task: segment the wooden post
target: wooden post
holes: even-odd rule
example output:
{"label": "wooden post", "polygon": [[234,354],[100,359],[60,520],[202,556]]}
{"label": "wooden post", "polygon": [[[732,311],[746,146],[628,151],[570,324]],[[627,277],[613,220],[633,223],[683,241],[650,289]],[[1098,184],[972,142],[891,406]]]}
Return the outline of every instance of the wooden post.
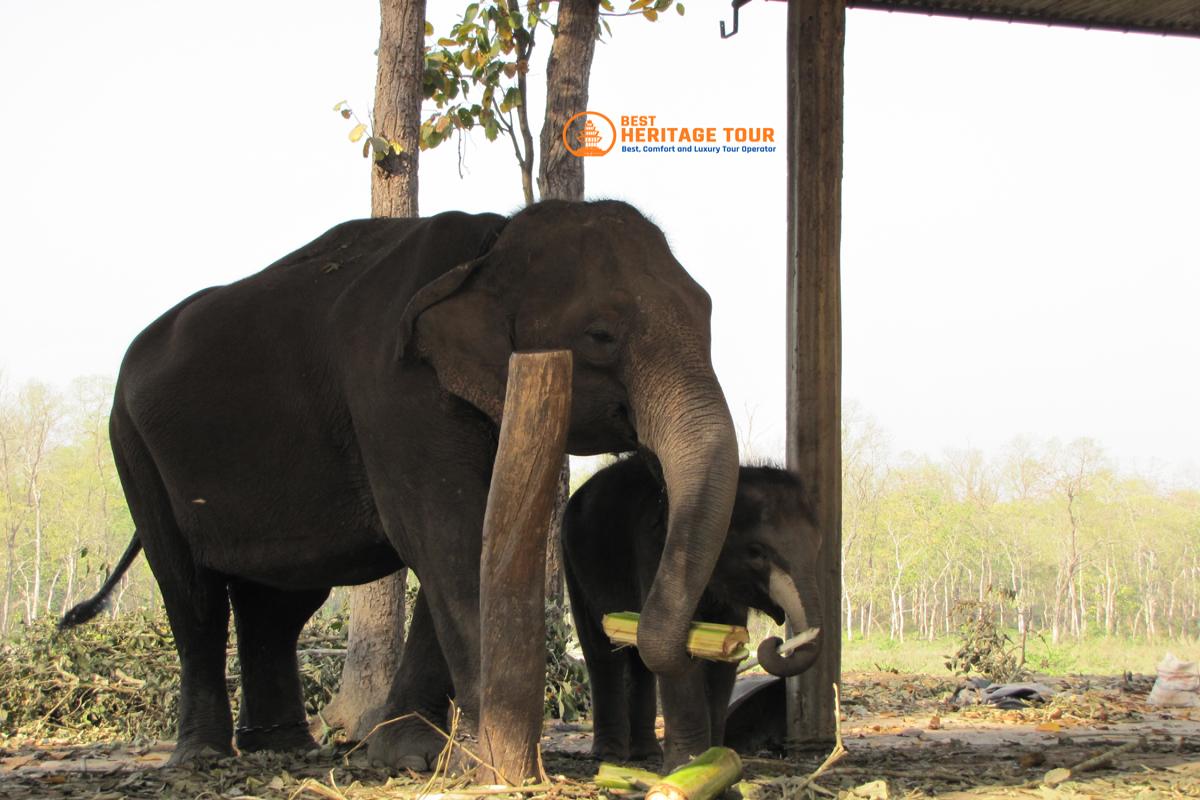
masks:
{"label": "wooden post", "polygon": [[495,782],[517,785],[532,777],[544,780],[538,749],[543,719],[545,664],[545,561],[548,531],[563,461],[571,400],[572,357],[569,351],[514,353],[510,359],[505,405],[484,522],[481,568],[481,667],[480,756],[495,769]]}
{"label": "wooden post", "polygon": [[818,565],[823,603],[822,652],[816,664],[806,673],[788,680],[788,736],[797,744],[833,742],[835,730],[832,684],[840,680],[841,634],[841,480],[840,417],[841,385],[840,254],[845,0],[789,0],[787,40],[788,76],[788,210],[787,319],[788,334],[787,420],[788,464],[810,489],[824,538]]}

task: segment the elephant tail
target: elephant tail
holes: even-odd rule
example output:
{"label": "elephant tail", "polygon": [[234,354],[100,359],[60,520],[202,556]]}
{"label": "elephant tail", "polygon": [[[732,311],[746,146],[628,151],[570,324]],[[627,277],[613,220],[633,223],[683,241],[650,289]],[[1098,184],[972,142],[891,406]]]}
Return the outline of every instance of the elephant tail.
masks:
{"label": "elephant tail", "polygon": [[64,614],[57,627],[61,630],[88,622],[104,610],[108,603],[110,594],[127,571],[143,547],[135,531],[134,536],[117,564],[103,585],[93,597],[76,605]]}

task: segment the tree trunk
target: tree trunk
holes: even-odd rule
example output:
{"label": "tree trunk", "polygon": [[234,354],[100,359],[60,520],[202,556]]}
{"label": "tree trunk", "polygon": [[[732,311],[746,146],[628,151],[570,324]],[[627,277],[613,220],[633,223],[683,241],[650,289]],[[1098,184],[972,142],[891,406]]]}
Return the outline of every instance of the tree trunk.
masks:
{"label": "tree trunk", "polygon": [[382,720],[382,706],[399,665],[404,643],[403,626],[405,611],[405,582],[407,571],[401,570],[393,575],[366,585],[354,587],[350,593],[350,625],[346,658],[337,695],[321,710],[321,717],[329,727],[341,727],[350,740],[360,740],[368,734],[373,726]]}
{"label": "tree trunk", "polygon": [[[372,135],[401,145],[401,153],[389,152],[385,158],[374,160],[371,170],[372,217],[413,217],[418,215],[418,141],[424,60],[425,0],[380,0],[381,20],[377,78]],[[393,677],[397,673],[403,651],[404,635],[406,570],[374,583],[352,588],[347,653],[338,693],[321,712],[327,725],[343,728],[349,739],[362,739],[377,721]]]}
{"label": "tree trunk", "polygon": [[[584,196],[584,159],[567,152],[563,142],[563,127],[571,116],[587,110],[588,85],[594,52],[599,13],[599,0],[561,0],[558,6],[557,28],[548,63],[546,109],[540,140],[541,153],[538,177],[538,188],[542,199],[582,200]],[[572,127],[571,136],[584,124],[582,116]]]}
{"label": "tree trunk", "polygon": [[372,135],[386,140],[398,142],[402,150],[399,154],[390,151],[385,158],[375,160],[371,173],[372,217],[410,217],[418,215],[418,166],[420,111],[424,70],[424,44],[425,0],[381,0],[381,22],[377,78]]}

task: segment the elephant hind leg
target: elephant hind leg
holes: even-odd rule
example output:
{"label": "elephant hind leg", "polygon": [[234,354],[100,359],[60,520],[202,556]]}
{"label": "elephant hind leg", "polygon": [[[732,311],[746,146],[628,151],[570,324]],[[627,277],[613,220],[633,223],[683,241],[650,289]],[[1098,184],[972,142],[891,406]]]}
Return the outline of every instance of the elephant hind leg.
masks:
{"label": "elephant hind leg", "polygon": [[228,633],[229,604],[224,577],[197,565],[175,519],[163,483],[153,459],[118,407],[114,411],[112,431],[115,460],[126,499],[148,562],[159,585],[181,663],[179,729],[176,746],[169,764],[184,764],[206,754],[232,755],[232,720],[225,680],[225,651]]}
{"label": "elephant hind leg", "polygon": [[229,590],[234,612],[241,673],[242,701],[236,733],[237,747],[244,752],[267,750],[308,750],[317,745],[308,730],[296,652],[297,638],[302,627],[328,596],[328,590],[284,591],[237,579],[230,581]]}

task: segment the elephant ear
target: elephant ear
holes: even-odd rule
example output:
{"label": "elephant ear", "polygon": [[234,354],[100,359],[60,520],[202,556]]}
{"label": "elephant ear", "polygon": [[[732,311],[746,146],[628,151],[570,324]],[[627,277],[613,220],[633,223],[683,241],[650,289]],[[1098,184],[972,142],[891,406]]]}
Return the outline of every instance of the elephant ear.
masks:
{"label": "elephant ear", "polygon": [[473,279],[489,259],[485,255],[454,267],[418,290],[406,307],[401,318],[398,357],[414,354],[431,363],[443,388],[473,404],[499,424],[506,388],[508,359],[514,349],[511,328],[498,298],[481,287],[481,282]]}

